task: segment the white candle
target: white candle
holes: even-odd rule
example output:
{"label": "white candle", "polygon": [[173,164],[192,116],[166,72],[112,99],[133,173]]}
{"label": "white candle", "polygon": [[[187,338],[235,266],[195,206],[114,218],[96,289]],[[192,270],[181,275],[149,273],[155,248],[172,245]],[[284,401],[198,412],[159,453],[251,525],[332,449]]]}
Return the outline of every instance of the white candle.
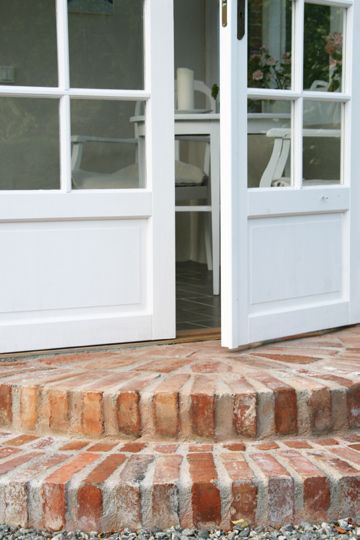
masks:
{"label": "white candle", "polygon": [[177,106],[178,110],[194,110],[194,71],[187,68],[177,68]]}

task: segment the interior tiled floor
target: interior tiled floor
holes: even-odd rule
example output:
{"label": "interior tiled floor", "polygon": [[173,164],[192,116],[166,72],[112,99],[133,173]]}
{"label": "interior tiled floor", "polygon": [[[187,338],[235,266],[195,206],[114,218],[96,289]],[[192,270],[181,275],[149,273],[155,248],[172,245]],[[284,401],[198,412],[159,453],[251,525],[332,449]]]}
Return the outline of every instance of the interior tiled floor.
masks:
{"label": "interior tiled floor", "polygon": [[186,262],[177,263],[176,270],[176,288],[177,308],[176,312],[177,320],[177,330],[189,330],[220,327],[220,296],[214,296],[212,293],[212,272],[209,272],[206,265],[190,261]]}

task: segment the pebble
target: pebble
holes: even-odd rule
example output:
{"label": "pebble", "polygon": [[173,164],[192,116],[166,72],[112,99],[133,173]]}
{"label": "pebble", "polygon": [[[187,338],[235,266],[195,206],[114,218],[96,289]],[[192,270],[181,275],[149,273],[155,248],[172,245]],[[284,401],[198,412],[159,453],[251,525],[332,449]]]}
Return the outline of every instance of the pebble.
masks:
{"label": "pebble", "polygon": [[151,530],[142,529],[136,532],[126,529],[108,534],[104,533],[76,531],[72,532],[67,531],[51,532],[44,530],[21,527],[12,527],[0,523],[0,540],[95,540],[99,539],[106,540],[227,540],[238,540],[250,538],[254,540],[350,540],[360,538],[360,518],[351,518],[331,522],[313,523],[303,522],[299,525],[287,524],[278,529],[263,526],[251,527],[247,521],[242,519],[234,522],[232,530],[225,532],[217,528],[209,529],[199,529],[174,527],[162,530],[158,528]]}

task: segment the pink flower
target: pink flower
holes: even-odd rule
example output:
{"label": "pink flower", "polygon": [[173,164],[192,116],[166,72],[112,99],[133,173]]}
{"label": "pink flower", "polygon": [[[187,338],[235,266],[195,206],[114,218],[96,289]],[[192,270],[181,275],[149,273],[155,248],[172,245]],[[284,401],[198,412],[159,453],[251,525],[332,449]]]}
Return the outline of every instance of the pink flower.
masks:
{"label": "pink flower", "polygon": [[287,64],[287,65],[291,63],[291,53],[289,52],[285,52],[282,57],[282,62],[283,64]]}
{"label": "pink flower", "polygon": [[276,65],[276,61],[273,57],[269,57],[268,59],[267,57],[266,63],[268,66],[272,66]]}
{"label": "pink flower", "polygon": [[263,80],[264,76],[264,75],[263,71],[259,70],[256,70],[253,74],[252,76],[253,80],[258,81],[259,81]]}
{"label": "pink flower", "polygon": [[338,32],[334,32],[332,33],[331,33],[327,36],[326,41],[325,51],[330,55],[334,54],[335,52],[342,51],[343,41],[343,37],[342,33]]}

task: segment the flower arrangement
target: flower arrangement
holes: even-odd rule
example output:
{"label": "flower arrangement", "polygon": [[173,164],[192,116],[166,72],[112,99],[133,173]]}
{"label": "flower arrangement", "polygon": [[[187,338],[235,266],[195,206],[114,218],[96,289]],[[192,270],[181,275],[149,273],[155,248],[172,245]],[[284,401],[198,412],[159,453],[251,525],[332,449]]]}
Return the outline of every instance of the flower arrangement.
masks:
{"label": "flower arrangement", "polygon": [[343,37],[342,33],[338,32],[331,32],[326,38],[325,50],[329,57],[330,75],[328,91],[334,92],[341,89],[342,71],[343,49]]}
{"label": "flower arrangement", "polygon": [[251,54],[249,58],[248,73],[249,75],[248,86],[254,88],[264,88],[287,89],[291,86],[291,52],[285,52],[280,60],[278,60],[271,56],[267,48],[263,46],[258,51]]}

